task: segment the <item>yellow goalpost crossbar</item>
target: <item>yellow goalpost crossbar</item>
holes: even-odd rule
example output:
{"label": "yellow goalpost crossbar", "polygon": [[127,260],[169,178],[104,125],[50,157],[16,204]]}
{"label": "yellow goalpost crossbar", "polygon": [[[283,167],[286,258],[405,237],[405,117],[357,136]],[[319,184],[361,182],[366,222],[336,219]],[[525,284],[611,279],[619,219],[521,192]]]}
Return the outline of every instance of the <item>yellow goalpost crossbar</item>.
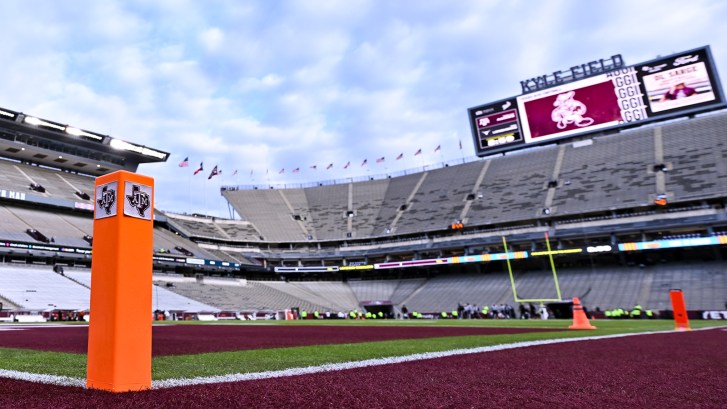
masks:
{"label": "yellow goalpost crossbar", "polygon": [[[526,299],[519,298],[516,290],[516,286],[510,262],[510,257],[506,257],[506,261],[510,279],[513,294],[515,302],[541,302],[539,303],[548,302],[558,302],[562,301],[562,298],[553,257],[553,254],[550,245],[548,232],[545,232],[545,237],[547,249],[547,253],[549,258],[553,277],[557,296],[557,298]],[[502,236],[505,254],[509,253],[505,236]]]}

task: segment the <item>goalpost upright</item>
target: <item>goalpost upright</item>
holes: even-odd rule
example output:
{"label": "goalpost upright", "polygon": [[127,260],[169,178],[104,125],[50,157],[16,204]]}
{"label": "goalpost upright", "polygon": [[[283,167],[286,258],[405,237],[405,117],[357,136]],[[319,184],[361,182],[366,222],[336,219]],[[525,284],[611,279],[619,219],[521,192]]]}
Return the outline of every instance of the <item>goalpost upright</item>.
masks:
{"label": "goalpost upright", "polygon": [[[542,303],[547,302],[562,302],[562,297],[557,276],[557,272],[555,266],[553,258],[553,253],[551,249],[548,232],[545,232],[545,237],[546,245],[556,292],[557,298],[524,299],[519,297],[517,293],[516,284],[514,278],[510,261],[510,257],[506,257],[506,261],[513,294],[515,302],[538,302]],[[509,254],[507,243],[505,236],[502,236],[504,249],[506,254]]]}

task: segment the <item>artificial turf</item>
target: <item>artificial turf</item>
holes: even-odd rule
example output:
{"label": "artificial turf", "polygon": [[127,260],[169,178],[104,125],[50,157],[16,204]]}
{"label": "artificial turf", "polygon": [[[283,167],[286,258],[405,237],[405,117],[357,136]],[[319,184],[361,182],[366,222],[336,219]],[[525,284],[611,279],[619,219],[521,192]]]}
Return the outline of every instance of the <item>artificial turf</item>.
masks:
{"label": "artificial turf", "polygon": [[[570,321],[560,320],[500,320],[496,321],[476,320],[425,321],[329,321],[283,322],[265,323],[273,325],[328,325],[340,327],[340,331],[346,331],[346,327],[363,325],[370,326],[457,326],[539,328],[563,329],[564,331],[493,335],[450,336],[420,339],[408,339],[340,344],[261,349],[154,357],[152,364],[152,375],[155,380],[256,372],[362,360],[494,345],[525,341],[561,338],[571,338],[625,333],[670,330],[674,329],[673,322],[665,320],[625,320],[621,321],[601,320],[593,322],[599,329],[587,331],[567,330]],[[13,348],[0,348],[0,369],[83,378],[86,374],[86,354],[52,352]],[[714,326],[714,321],[693,321],[692,328]],[[238,322],[228,325],[252,325]],[[190,325],[206,325],[199,322]]]}

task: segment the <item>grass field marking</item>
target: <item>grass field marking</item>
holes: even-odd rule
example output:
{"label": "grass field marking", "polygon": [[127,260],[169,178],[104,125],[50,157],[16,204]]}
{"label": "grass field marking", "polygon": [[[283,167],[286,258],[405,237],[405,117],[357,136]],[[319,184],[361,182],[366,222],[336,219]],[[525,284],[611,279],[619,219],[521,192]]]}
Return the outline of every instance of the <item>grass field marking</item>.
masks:
{"label": "grass field marking", "polygon": [[39,383],[63,386],[84,387],[86,383],[85,379],[74,378],[65,376],[61,376],[45,374],[38,374],[18,371],[10,370],[0,369],[0,378],[8,378]]}
{"label": "grass field marking", "polygon": [[[521,342],[435,352],[421,353],[399,356],[338,363],[271,371],[190,378],[171,379],[152,381],[152,389],[159,389],[209,384],[224,383],[295,376],[393,364],[441,358],[462,355],[482,353],[553,344],[583,341],[619,338],[642,335],[673,333],[680,332],[673,330],[657,331],[590,336],[571,338],[561,338]],[[85,388],[86,380],[72,377],[33,373],[10,370],[0,369],[0,378],[7,378],[45,384]],[[712,326],[692,330],[697,331],[716,329],[727,330],[726,326]]]}
{"label": "grass field marking", "polygon": [[[205,377],[170,379],[152,381],[152,389],[158,389],[187,386],[256,380],[295,376],[377,366],[449,357],[462,355],[482,353],[545,345],[582,341],[620,338],[641,335],[662,334],[679,332],[674,330],[614,334],[598,336],[591,336],[572,338],[565,338],[520,342],[454,350],[414,354],[401,356],[354,361],[297,368],[291,368],[282,370],[232,374]],[[695,329],[695,331],[719,328],[720,326]]]}

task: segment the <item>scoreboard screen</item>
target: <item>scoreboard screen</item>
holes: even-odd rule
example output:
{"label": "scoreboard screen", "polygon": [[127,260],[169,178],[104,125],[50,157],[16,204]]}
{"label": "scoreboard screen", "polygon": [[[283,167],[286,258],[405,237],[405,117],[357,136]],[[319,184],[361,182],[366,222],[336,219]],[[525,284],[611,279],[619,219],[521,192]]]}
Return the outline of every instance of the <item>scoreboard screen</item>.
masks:
{"label": "scoreboard screen", "polygon": [[631,119],[644,117],[644,105],[637,86],[633,85],[636,81],[635,68],[627,68],[524,95],[517,98],[518,108],[523,115],[522,126],[525,143],[532,143],[618,126]]}
{"label": "scoreboard screen", "polygon": [[721,92],[719,92],[719,83],[715,81],[717,76],[712,65],[708,49],[701,49],[638,66],[639,78],[647,97],[649,114],[655,115],[688,109],[694,106],[710,105],[716,102],[723,102]]}
{"label": "scoreboard screen", "polygon": [[709,47],[705,47],[599,74],[577,81],[559,84],[538,91],[468,109],[477,155],[481,156],[608,129],[612,129],[639,122],[650,121],[724,106],[724,100],[717,74],[712,62]]}
{"label": "scoreboard screen", "polygon": [[475,108],[471,112],[470,121],[475,133],[476,144],[478,151],[486,151],[495,149],[499,150],[523,143],[522,136],[520,130],[518,114],[515,98],[511,98]]}

